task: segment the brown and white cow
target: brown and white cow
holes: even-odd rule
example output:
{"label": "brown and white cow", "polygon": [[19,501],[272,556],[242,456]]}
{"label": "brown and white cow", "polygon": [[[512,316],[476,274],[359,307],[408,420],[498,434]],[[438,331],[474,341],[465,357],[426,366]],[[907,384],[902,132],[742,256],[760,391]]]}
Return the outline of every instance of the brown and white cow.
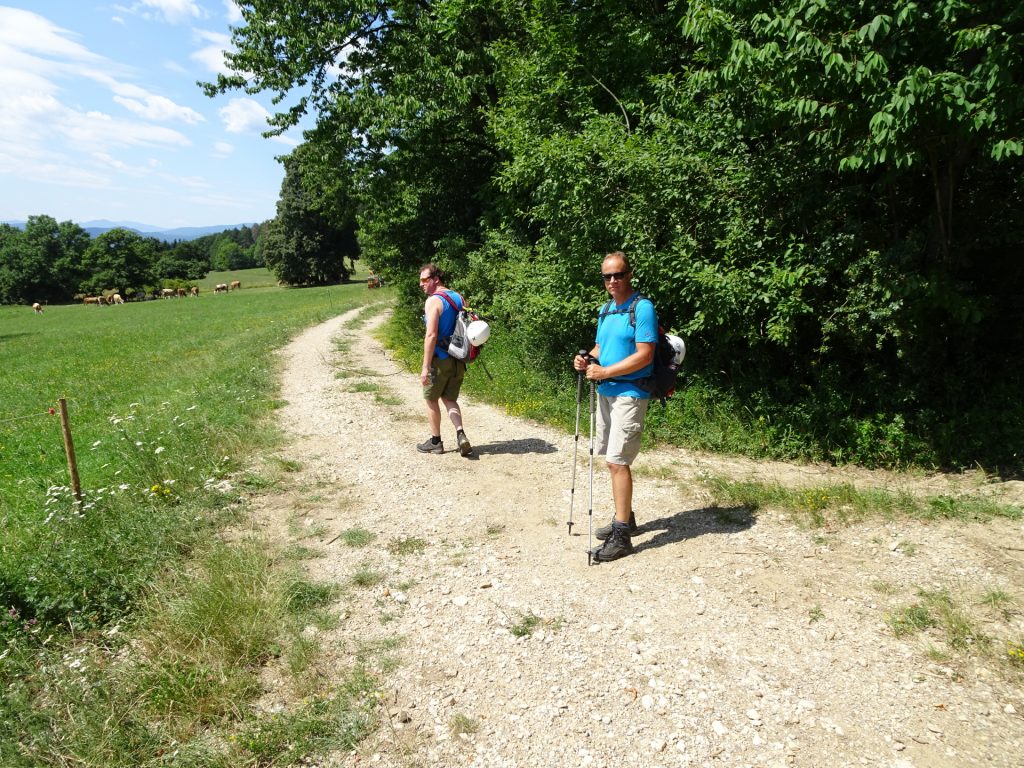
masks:
{"label": "brown and white cow", "polygon": [[191,286],[190,291],[190,293],[191,297],[198,297],[199,295],[199,286]]}
{"label": "brown and white cow", "polygon": [[108,304],[115,305],[124,304],[124,300],[120,294],[115,292],[108,298]]}
{"label": "brown and white cow", "polygon": [[37,302],[33,302],[32,307],[33,311],[38,314],[43,313],[44,310],[42,305]]}
{"label": "brown and white cow", "polygon": [[230,282],[229,286],[229,290],[234,291],[232,290],[237,290],[241,288],[241,283],[238,279]]}
{"label": "brown and white cow", "polygon": [[105,302],[102,296],[85,296],[83,299],[83,304],[88,305],[93,304],[97,305],[102,306]]}
{"label": "brown and white cow", "polygon": [[228,290],[228,284],[216,284],[214,289],[214,293],[226,293]]}
{"label": "brown and white cow", "polygon": [[163,298],[171,298],[175,296],[175,290],[171,288],[164,288],[160,290],[160,296]]}

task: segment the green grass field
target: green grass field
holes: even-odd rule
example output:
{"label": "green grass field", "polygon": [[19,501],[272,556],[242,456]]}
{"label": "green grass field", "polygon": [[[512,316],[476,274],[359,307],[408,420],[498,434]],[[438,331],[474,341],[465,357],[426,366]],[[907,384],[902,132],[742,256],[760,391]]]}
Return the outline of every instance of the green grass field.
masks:
{"label": "green grass field", "polygon": [[233,270],[218,272],[211,272],[204,278],[197,283],[200,288],[200,295],[208,292],[212,293],[214,288],[218,284],[229,284],[235,280],[241,281],[243,291],[252,288],[276,287],[278,282],[276,277],[268,270],[264,268],[253,268],[249,269]]}
{"label": "green grass field", "polygon": [[[197,765],[283,764],[212,747],[204,741],[209,722],[224,720],[229,731],[243,735],[250,725],[238,703],[257,690],[259,660],[288,646],[279,635],[293,623],[276,578],[267,578],[274,560],[258,553],[212,551],[218,530],[231,519],[252,458],[273,446],[277,438],[268,417],[276,405],[275,351],[302,329],[386,295],[359,284],[305,289],[253,288],[259,276],[235,273],[244,288],[228,295],[131,303],[120,306],[50,306],[40,315],[25,307],[0,307],[0,680],[6,704],[0,708],[0,765],[147,765],[179,743],[184,754],[193,749]],[[59,418],[48,411],[66,397],[84,500],[79,506],[72,499]],[[109,634],[114,626],[131,627],[158,652],[135,658],[130,668],[111,663],[122,636]],[[314,731],[342,712],[313,695],[307,725]],[[215,601],[208,597],[236,587],[241,572],[254,589]],[[244,654],[239,651],[236,624],[253,630]],[[161,708],[170,700],[185,702],[171,718]],[[69,658],[84,660],[81,674],[63,661]],[[180,620],[188,624],[172,637],[164,636]],[[193,626],[204,628],[198,646]]]}

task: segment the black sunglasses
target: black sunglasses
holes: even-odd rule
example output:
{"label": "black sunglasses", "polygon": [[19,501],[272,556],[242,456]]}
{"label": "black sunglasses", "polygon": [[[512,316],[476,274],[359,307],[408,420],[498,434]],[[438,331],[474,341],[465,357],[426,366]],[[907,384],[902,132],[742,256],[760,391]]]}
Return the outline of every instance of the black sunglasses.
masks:
{"label": "black sunglasses", "polygon": [[630,271],[620,271],[622,272],[606,273],[602,273],[602,277],[605,282],[609,282],[613,279],[620,280],[620,281],[630,274]]}

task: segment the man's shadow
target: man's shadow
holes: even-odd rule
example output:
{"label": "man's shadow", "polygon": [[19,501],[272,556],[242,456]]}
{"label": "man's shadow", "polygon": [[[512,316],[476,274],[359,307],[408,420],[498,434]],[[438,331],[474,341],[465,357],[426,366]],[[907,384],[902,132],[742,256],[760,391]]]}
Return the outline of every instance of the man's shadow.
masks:
{"label": "man's shadow", "polygon": [[519,454],[536,453],[541,454],[552,453],[558,450],[556,446],[544,440],[537,438],[527,438],[504,441],[500,441],[481,445],[473,445],[472,452],[467,458],[477,458],[482,455]]}
{"label": "man's shadow", "polygon": [[682,511],[640,524],[633,537],[643,536],[657,530],[656,536],[638,542],[633,539],[636,552],[677,543],[709,534],[729,534],[749,529],[756,523],[756,517],[753,511],[746,507],[710,507],[693,510]]}

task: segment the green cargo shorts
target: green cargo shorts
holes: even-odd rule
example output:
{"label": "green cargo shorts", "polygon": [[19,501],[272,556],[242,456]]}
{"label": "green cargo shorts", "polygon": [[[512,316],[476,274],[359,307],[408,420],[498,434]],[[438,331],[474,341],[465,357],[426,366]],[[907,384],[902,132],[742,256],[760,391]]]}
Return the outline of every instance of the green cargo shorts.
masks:
{"label": "green cargo shorts", "polygon": [[457,401],[466,370],[466,361],[457,360],[451,357],[441,358],[434,356],[431,363],[430,372],[430,383],[423,388],[424,399],[435,401],[441,398],[451,401]]}

